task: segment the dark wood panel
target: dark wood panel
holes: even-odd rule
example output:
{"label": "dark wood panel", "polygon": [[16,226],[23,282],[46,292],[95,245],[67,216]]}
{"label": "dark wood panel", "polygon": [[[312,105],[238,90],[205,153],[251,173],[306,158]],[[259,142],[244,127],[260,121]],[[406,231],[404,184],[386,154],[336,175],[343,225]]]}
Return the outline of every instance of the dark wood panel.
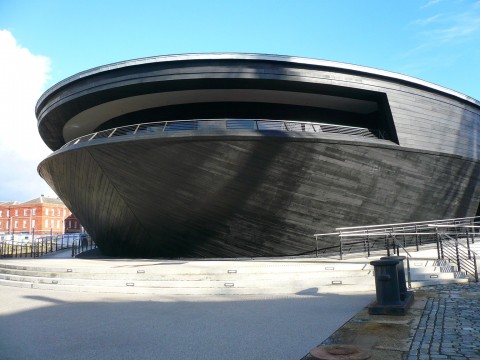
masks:
{"label": "dark wood panel", "polygon": [[425,220],[474,215],[480,199],[479,164],[456,156],[410,151],[397,147],[377,147],[363,143],[341,142],[324,142],[320,139],[264,138],[228,140],[210,137],[207,141],[200,137],[165,141],[165,139],[138,140],[83,147],[62,152],[47,159],[40,165],[41,173],[96,239],[106,253],[151,257],[164,256],[219,256],[224,257],[290,255],[312,250],[314,246],[312,235],[317,232],[328,232],[336,227]]}

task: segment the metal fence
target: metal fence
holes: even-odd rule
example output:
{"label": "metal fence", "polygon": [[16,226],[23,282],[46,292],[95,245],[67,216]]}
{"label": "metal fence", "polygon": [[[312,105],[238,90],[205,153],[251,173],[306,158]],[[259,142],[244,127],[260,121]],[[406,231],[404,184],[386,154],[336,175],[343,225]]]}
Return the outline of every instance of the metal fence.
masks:
{"label": "metal fence", "polygon": [[4,240],[0,241],[0,258],[29,258],[39,257],[59,251],[63,250],[72,249],[72,257],[84,251],[96,248],[96,244],[95,243],[88,234],[66,234],[64,235],[53,235],[41,237],[37,237],[32,241],[26,242],[11,240]]}
{"label": "metal fence", "polygon": [[325,251],[319,245],[322,239],[335,237],[338,241],[338,245],[334,247],[329,247],[330,252],[337,251],[341,259],[350,254],[364,253],[368,258],[373,251],[384,251],[389,257],[392,252],[398,255],[401,247],[405,250],[407,256],[412,257],[405,248],[413,247],[418,251],[420,245],[431,244],[436,247],[438,259],[446,260],[456,265],[458,271],[462,271],[471,276],[478,282],[477,255],[470,247],[475,241],[480,224],[480,217],[459,218],[407,223],[386,224],[367,226],[337,228],[335,232],[323,234],[315,234],[315,252],[317,256]]}
{"label": "metal fence", "polygon": [[99,139],[112,138],[122,136],[153,135],[164,132],[177,131],[202,131],[235,130],[266,131],[293,132],[324,133],[331,133],[385,139],[385,133],[379,129],[372,129],[324,123],[281,120],[251,119],[196,119],[194,120],[180,120],[143,123],[118,127],[85,135],[67,142],[62,148],[81,143]]}

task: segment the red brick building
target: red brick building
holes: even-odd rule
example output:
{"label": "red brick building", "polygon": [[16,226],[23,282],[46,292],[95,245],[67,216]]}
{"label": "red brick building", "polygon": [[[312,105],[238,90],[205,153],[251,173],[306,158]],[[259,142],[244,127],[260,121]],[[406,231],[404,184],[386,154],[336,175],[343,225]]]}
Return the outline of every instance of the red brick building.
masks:
{"label": "red brick building", "polygon": [[63,203],[60,199],[47,197],[43,196],[21,203],[14,201],[4,202],[0,202],[0,235],[11,234],[30,234],[39,235],[60,234],[78,232],[82,232],[82,226],[78,220]]}

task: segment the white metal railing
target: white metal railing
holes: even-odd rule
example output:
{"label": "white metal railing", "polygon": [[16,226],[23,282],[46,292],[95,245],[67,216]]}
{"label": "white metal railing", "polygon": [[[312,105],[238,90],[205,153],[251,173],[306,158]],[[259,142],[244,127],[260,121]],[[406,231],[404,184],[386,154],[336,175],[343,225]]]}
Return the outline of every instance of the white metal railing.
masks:
{"label": "white metal railing", "polygon": [[467,217],[463,218],[457,218],[417,222],[399,223],[337,228],[331,233],[315,234],[315,251],[317,255],[324,249],[319,249],[319,238],[330,236],[338,236],[339,240],[338,248],[341,260],[347,252],[366,252],[370,257],[370,251],[375,249],[387,251],[389,257],[391,249],[398,254],[400,246],[410,258],[410,254],[405,248],[409,246],[415,246],[418,252],[420,245],[429,243],[436,244],[438,259],[446,259],[456,264],[459,271],[463,270],[473,276],[478,283],[478,274],[476,260],[477,254],[469,248],[475,240],[477,230],[480,226],[480,217]]}
{"label": "white metal railing", "polygon": [[384,133],[378,129],[372,129],[357,127],[323,123],[280,120],[254,119],[197,119],[193,120],[180,120],[153,122],[122,126],[85,135],[72,140],[61,146],[63,148],[83,142],[87,142],[96,139],[117,137],[119,136],[154,135],[161,132],[190,130],[191,131],[234,130],[267,131],[272,131],[322,133],[331,133],[385,139]]}

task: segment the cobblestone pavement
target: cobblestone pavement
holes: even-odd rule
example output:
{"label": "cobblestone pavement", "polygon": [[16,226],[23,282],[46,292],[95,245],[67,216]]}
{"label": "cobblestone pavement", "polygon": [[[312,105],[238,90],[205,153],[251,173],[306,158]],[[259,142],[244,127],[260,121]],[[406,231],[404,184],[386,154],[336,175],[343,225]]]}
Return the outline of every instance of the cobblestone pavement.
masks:
{"label": "cobblestone pavement", "polygon": [[480,286],[477,282],[468,284],[459,284],[439,285],[418,289],[416,293],[424,295],[427,299],[424,311],[413,339],[407,359],[480,359]]}

